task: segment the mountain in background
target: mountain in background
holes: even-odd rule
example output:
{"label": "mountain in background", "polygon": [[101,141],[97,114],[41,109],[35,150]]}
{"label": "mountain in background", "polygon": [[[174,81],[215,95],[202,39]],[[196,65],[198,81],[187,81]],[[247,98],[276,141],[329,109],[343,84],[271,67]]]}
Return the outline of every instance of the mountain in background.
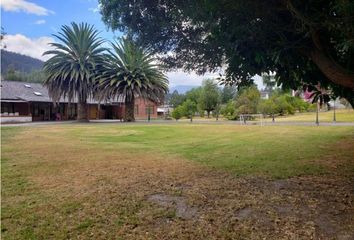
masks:
{"label": "mountain in background", "polygon": [[1,79],[12,81],[33,82],[40,83],[44,81],[45,77],[42,69],[44,62],[38,59],[12,52],[1,49]]}
{"label": "mountain in background", "polygon": [[177,90],[179,94],[183,94],[190,90],[194,88],[195,88],[200,86],[188,85],[176,85],[178,86],[171,87],[169,91],[171,93],[172,93],[176,90]]}
{"label": "mountain in background", "polygon": [[43,66],[44,62],[38,59],[12,52],[7,51],[2,49],[1,52],[1,72],[3,75],[7,73],[9,69],[20,72],[29,73],[30,73],[36,70],[41,70],[42,66]]}

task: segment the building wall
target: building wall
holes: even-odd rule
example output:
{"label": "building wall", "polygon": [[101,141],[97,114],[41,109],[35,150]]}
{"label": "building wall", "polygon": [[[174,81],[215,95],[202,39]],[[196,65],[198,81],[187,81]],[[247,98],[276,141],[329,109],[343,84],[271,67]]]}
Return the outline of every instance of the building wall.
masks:
{"label": "building wall", "polygon": [[53,104],[49,102],[31,102],[30,105],[31,113],[32,117],[32,121],[45,121],[52,120],[53,116],[52,115],[53,108]]}
{"label": "building wall", "polygon": [[0,122],[3,123],[17,123],[32,122],[32,117],[30,116],[2,116],[0,119],[1,121]]}
{"label": "building wall", "polygon": [[98,105],[96,104],[90,104],[88,107],[88,113],[89,119],[97,119],[98,117]]}
{"label": "building wall", "polygon": [[145,100],[141,98],[137,98],[136,100],[135,98],[135,111],[134,111],[136,120],[137,119],[147,119],[149,115],[149,108],[150,110],[150,118],[157,118],[157,104],[154,102],[150,100]]}
{"label": "building wall", "polygon": [[16,113],[16,112],[20,114],[18,115],[25,116],[29,115],[29,103],[25,102],[13,102],[15,103],[7,102],[2,102],[1,105],[1,112]]}
{"label": "building wall", "polygon": [[[2,110],[6,108],[9,112],[17,112],[21,115],[26,116],[32,116],[32,121],[64,120],[72,120],[76,119],[77,115],[77,103],[71,103],[69,108],[69,103],[61,103],[56,106],[50,102],[31,102],[29,103],[1,103]],[[101,104],[99,111],[98,108],[98,104],[88,104],[88,115],[89,119],[123,119],[125,111],[125,105],[121,103],[114,105],[105,105]],[[135,118],[143,120],[144,119],[148,119],[149,113],[150,111],[150,118],[153,119],[158,117],[157,112],[157,103],[149,100],[145,100],[141,98],[137,98],[135,101]]]}

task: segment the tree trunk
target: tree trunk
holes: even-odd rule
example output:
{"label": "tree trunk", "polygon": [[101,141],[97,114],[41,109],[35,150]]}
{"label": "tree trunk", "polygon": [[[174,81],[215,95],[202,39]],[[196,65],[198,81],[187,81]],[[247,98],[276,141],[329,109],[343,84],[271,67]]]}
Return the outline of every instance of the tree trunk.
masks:
{"label": "tree trunk", "polygon": [[77,117],[77,121],[82,122],[87,122],[89,121],[88,116],[88,109],[86,100],[84,101],[79,101],[77,106],[78,108]]}
{"label": "tree trunk", "polygon": [[341,86],[346,87],[352,89],[354,89],[354,74],[348,72],[325,55],[324,52],[315,47],[310,53],[309,55],[311,59],[318,67],[325,76],[331,81]]}
{"label": "tree trunk", "polygon": [[324,75],[332,82],[344,87],[354,90],[354,73],[349,71],[345,69],[328,56],[327,55],[322,45],[320,37],[321,35],[318,30],[314,30],[311,34],[311,38],[313,43],[313,48],[309,51],[301,51],[303,54],[308,56],[317,66]]}
{"label": "tree trunk", "polygon": [[129,98],[126,98],[125,103],[125,107],[124,122],[133,122],[135,121],[134,112],[135,103],[134,98],[133,98],[129,100],[127,99]]}
{"label": "tree trunk", "polygon": [[210,111],[207,111],[207,117],[209,120],[210,116]]}

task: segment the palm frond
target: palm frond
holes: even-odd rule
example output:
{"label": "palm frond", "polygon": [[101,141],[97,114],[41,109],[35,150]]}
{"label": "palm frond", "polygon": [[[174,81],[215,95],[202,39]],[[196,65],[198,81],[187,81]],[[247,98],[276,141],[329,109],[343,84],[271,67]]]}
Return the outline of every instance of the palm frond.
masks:
{"label": "palm frond", "polygon": [[109,51],[109,56],[106,57],[106,64],[102,72],[98,86],[99,90],[104,92],[107,98],[114,98],[119,95],[123,95],[128,102],[132,98],[139,96],[139,97],[153,99],[151,100],[159,101],[168,90],[168,81],[160,66],[156,64],[156,60],[151,53],[139,47],[129,40],[123,39],[119,42],[111,43],[112,51]]}
{"label": "palm frond", "polygon": [[81,101],[86,101],[87,98],[93,95],[93,87],[97,78],[98,66],[101,66],[104,61],[104,57],[103,53],[106,49],[101,47],[101,44],[105,41],[98,36],[98,32],[93,26],[86,23],[71,23],[71,26],[63,25],[59,33],[54,35],[60,42],[50,44],[56,49],[44,52],[44,55],[53,55],[50,59],[46,61],[43,68],[47,75],[47,78],[44,83],[48,88],[50,96],[57,102],[61,97],[68,98],[70,102],[75,96]]}

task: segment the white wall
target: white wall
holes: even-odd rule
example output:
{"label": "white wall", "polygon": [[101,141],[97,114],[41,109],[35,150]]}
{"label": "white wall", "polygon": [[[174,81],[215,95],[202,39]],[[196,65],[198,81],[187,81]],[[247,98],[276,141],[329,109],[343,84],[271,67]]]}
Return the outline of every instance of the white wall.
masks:
{"label": "white wall", "polygon": [[1,117],[0,120],[1,118],[1,123],[15,123],[28,122],[32,122],[32,117],[30,116],[8,116],[4,117]]}

